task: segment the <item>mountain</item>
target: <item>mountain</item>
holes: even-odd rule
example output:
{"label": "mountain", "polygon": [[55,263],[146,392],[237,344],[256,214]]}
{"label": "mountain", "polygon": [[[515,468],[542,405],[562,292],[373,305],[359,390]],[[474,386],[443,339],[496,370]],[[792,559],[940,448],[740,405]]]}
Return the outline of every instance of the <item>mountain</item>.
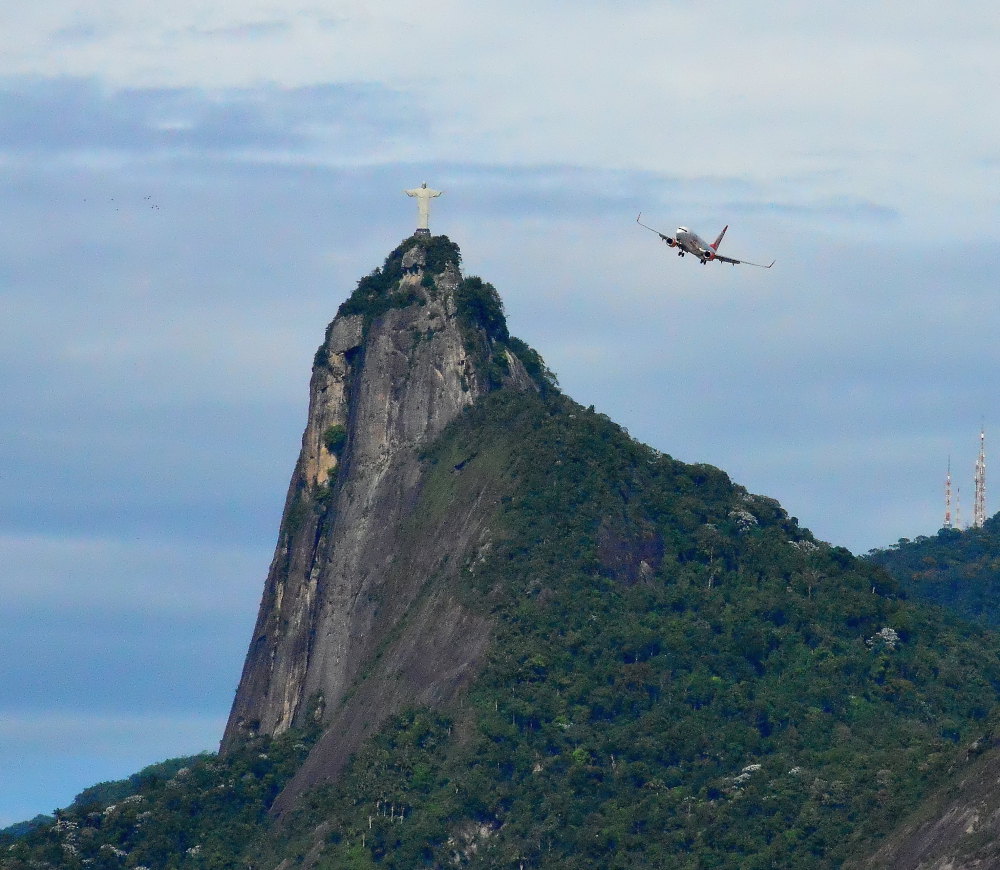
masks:
{"label": "mountain", "polygon": [[814,538],[770,498],[749,493],[712,465],[684,463],[638,442],[612,420],[563,396],[539,355],[508,333],[499,296],[490,284],[461,274],[459,249],[441,236],[408,238],[344,301],[314,360],[308,418],[247,658],[220,753],[142,780],[108,807],[98,793],[0,850],[0,870],[32,867],[295,868],[836,868],[862,864],[991,737],[1000,699],[1000,658],[994,633],[907,598],[884,569]]}
{"label": "mountain", "polygon": [[1000,625],[1000,513],[986,520],[982,527],[963,530],[942,528],[935,536],[918,536],[915,540],[901,539],[895,546],[871,551],[867,558],[887,569],[911,597],[941,605],[969,620],[995,627]]}

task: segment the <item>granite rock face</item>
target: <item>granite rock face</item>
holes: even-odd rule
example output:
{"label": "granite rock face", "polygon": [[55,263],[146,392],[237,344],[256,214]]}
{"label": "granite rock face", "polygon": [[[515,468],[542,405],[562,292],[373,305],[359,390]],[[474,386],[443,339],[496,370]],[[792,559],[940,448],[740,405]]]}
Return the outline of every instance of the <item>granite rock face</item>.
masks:
{"label": "granite rock face", "polygon": [[959,767],[950,781],[936,793],[931,795],[909,819],[904,820],[871,857],[858,865],[858,870],[981,870],[1000,867],[1000,749],[992,735],[967,747],[967,763]]}
{"label": "granite rock face", "polygon": [[415,513],[428,473],[420,454],[461,411],[494,387],[536,388],[519,359],[464,312],[458,300],[462,279],[455,259],[427,267],[426,243],[416,238],[404,243],[387,262],[385,275],[399,275],[364,304],[342,307],[318,352],[311,379],[308,418],[251,644],[222,744],[223,753],[245,733],[277,734],[316,717],[326,729],[295,781],[275,805],[278,812],[303,789],[336,773],[371,730],[406,704],[445,702],[461,690],[473,673],[490,634],[487,619],[457,602],[440,581],[489,536],[489,524],[502,494],[488,478],[470,484],[444,511]]}

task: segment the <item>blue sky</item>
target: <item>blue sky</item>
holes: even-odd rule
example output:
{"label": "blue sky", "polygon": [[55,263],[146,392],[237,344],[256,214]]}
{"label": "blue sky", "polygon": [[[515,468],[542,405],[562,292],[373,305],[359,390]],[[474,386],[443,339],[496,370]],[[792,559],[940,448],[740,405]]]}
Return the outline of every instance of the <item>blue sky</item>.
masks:
{"label": "blue sky", "polygon": [[[998,81],[1000,22],[984,2],[948,10],[931,3],[742,4],[555,2],[336,2],[54,0],[0,9],[0,522],[0,782],[0,825],[66,804],[81,788],[171,756],[215,748],[249,638],[305,418],[310,359],[340,301],[414,227],[415,209],[401,191],[425,180],[446,193],[434,203],[431,226],[462,246],[466,271],[494,282],[504,297],[512,331],[539,349],[572,397],[609,414],[639,438],[682,460],[715,463],[751,490],[776,497],[820,537],[859,552],[938,528],[947,456],[969,517],[979,426],[997,432],[1000,119],[987,102]],[[770,271],[712,266],[679,259],[633,222],[637,213],[665,231],[684,223],[711,237],[728,222],[724,253],[778,264]]]}

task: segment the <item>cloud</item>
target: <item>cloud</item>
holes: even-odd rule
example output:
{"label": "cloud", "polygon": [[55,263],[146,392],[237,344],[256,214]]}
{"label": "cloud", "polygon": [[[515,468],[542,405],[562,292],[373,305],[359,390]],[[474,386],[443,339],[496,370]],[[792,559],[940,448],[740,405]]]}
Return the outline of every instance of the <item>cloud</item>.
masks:
{"label": "cloud", "polygon": [[[397,159],[549,163],[675,169],[689,175],[740,174],[764,180],[807,169],[842,172],[847,186],[870,185],[874,202],[906,189],[900,182],[963,157],[972,143],[995,139],[996,121],[987,113],[970,113],[954,93],[975,93],[997,68],[988,6],[973,2],[945,22],[925,8],[890,3],[875,10],[855,4],[806,17],[789,8],[752,9],[726,3],[712,11],[712,40],[691,40],[690,34],[704,28],[703,12],[691,4],[590,4],[586,15],[570,16],[555,2],[465,6],[410,0],[383,9],[357,3],[291,8],[276,16],[270,4],[216,4],[208,11],[189,0],[180,0],[167,8],[65,4],[54,13],[7,12],[2,70],[10,74],[95,78],[112,90],[155,88],[219,91],[257,88],[262,80],[284,89],[364,83],[397,92],[427,121],[427,132],[396,143]],[[87,27],[106,36],[70,50],[63,43],[46,48],[46,36],[60,27]],[[955,173],[963,194],[975,193],[978,181]],[[944,76],[939,57],[954,58]],[[852,160],[846,155],[864,152],[866,160]]]}
{"label": "cloud", "polygon": [[51,33],[52,42],[73,44],[84,43],[93,43],[109,35],[108,29],[92,23],[78,22],[59,27]]}
{"label": "cloud", "polygon": [[0,152],[21,160],[34,156],[50,159],[54,155],[120,154],[148,158],[164,154],[208,156],[233,152],[263,153],[302,150],[306,145],[341,141],[342,147],[355,138],[365,140],[367,147],[420,123],[396,92],[374,84],[313,85],[293,89],[261,88],[208,92],[191,88],[157,88],[108,90],[96,79],[65,78],[51,79],[17,77],[0,82],[0,110],[6,119],[0,134]]}
{"label": "cloud", "polygon": [[735,214],[772,214],[798,218],[821,219],[833,219],[855,223],[859,221],[870,221],[882,223],[898,220],[901,216],[899,210],[888,206],[849,197],[841,197],[824,201],[799,203],[783,202],[731,202],[726,204],[725,209]]}
{"label": "cloud", "polygon": [[41,711],[73,710],[75,715],[122,716],[143,710],[147,713],[224,716],[234,690],[270,555],[270,543],[243,547],[152,540],[148,532],[128,541],[125,537],[99,539],[5,534],[0,538],[0,560],[5,565],[0,585],[5,604],[0,621],[6,652],[0,664],[0,718],[37,715]]}
{"label": "cloud", "polygon": [[275,36],[287,33],[291,28],[290,22],[286,20],[265,20],[239,23],[215,27],[189,27],[188,32],[201,36],[212,38],[219,37],[230,39],[257,39]]}

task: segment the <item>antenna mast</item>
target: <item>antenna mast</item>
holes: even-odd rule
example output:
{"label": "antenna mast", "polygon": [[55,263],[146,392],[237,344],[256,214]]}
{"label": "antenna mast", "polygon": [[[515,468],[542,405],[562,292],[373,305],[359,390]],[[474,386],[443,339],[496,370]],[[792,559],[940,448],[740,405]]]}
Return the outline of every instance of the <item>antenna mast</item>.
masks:
{"label": "antenna mast", "polygon": [[961,512],[961,508],[960,487],[957,487],[956,494],[955,529],[964,530]]}
{"label": "antenna mast", "polygon": [[948,460],[947,472],[945,486],[945,512],[943,528],[948,529],[952,529],[951,502],[951,485],[950,462],[950,454]]}
{"label": "antenna mast", "polygon": [[975,494],[973,528],[982,528],[986,519],[985,497],[986,485],[985,474],[986,470],[985,451],[985,433],[983,427],[980,434],[980,445],[975,474]]}

